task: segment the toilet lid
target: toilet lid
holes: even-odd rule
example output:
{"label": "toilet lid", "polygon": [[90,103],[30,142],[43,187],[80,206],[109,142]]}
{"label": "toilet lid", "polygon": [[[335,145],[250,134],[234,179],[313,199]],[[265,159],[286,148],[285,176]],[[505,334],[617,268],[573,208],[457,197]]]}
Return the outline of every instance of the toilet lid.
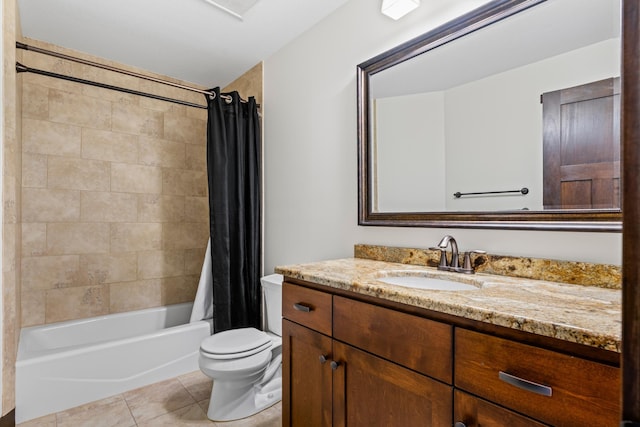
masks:
{"label": "toilet lid", "polygon": [[240,328],[217,333],[209,337],[202,341],[200,348],[202,352],[207,353],[208,357],[220,359],[228,359],[248,356],[263,351],[271,346],[271,338],[264,332],[254,328]]}

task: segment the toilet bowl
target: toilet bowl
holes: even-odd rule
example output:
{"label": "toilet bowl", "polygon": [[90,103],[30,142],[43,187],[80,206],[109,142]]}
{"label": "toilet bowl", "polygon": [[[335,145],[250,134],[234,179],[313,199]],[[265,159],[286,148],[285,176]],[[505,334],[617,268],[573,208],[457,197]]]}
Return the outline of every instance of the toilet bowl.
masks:
{"label": "toilet bowl", "polygon": [[252,328],[242,328],[229,330],[217,333],[203,340],[200,347],[199,366],[202,372],[214,381],[207,416],[214,421],[229,421],[248,417],[267,408],[280,401],[282,396],[282,382],[281,296],[282,276],[276,274],[261,278],[263,293],[263,311],[265,315],[265,332]]}

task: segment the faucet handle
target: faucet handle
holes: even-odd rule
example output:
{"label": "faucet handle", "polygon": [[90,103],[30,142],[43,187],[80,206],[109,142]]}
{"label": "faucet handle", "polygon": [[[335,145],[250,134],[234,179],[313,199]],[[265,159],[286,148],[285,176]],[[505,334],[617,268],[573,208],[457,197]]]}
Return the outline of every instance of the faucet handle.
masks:
{"label": "faucet handle", "polygon": [[486,251],[482,250],[470,250],[472,251],[467,251],[464,256],[464,262],[463,266],[461,270],[464,273],[470,274],[474,274],[476,272],[471,264],[471,260],[470,256],[472,253],[481,254],[486,254]]}
{"label": "faucet handle", "polygon": [[446,253],[446,247],[441,247],[437,246],[439,247],[431,247],[428,249],[433,250],[439,250],[440,252],[440,258],[439,262],[438,269],[443,270],[447,270],[448,268]]}

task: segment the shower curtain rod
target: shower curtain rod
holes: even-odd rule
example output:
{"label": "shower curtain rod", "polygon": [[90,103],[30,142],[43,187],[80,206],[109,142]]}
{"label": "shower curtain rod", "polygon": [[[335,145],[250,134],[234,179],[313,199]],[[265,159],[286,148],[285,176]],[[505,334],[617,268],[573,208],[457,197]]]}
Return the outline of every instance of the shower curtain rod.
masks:
{"label": "shower curtain rod", "polygon": [[26,66],[16,61],[16,70],[18,73],[27,72],[65,80],[117,91],[135,95],[174,103],[201,109],[207,109],[208,107],[194,103],[139,91],[106,84],[61,74],[37,69]]}
{"label": "shower curtain rod", "polygon": [[[70,61],[83,64],[142,79],[206,95],[213,99],[216,97],[215,92],[207,90],[200,89],[193,87],[134,72],[84,59],[37,47],[20,42],[16,42],[16,48],[51,56]],[[137,91],[130,91],[129,89],[119,88],[124,92],[136,94],[142,96],[146,96],[157,99],[162,99],[169,102],[174,102],[185,105],[201,108],[207,108],[207,107],[185,101],[173,100],[170,98],[162,97]],[[48,75],[52,77],[61,78],[73,81],[90,84],[97,86],[118,90],[118,87],[95,82],[87,83],[90,81],[72,77],[67,79],[66,76],[60,75],[56,73],[44,74],[49,72],[38,70],[38,74]],[[34,69],[21,65],[25,70],[18,70],[18,72],[33,72]],[[225,95],[221,95],[229,104],[232,100],[231,96]],[[248,102],[241,98],[240,102]],[[260,108],[259,103],[256,107]]]}

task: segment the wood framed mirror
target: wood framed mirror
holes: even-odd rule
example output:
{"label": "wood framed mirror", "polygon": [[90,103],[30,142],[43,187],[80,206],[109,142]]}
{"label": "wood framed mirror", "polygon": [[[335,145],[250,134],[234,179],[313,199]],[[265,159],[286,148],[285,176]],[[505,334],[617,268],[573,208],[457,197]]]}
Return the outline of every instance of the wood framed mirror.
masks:
{"label": "wood framed mirror", "polygon": [[496,0],[358,65],[357,70],[358,142],[358,225],[592,231],[621,232],[620,139],[620,73],[621,55],[620,0],[564,1],[526,0]]}

